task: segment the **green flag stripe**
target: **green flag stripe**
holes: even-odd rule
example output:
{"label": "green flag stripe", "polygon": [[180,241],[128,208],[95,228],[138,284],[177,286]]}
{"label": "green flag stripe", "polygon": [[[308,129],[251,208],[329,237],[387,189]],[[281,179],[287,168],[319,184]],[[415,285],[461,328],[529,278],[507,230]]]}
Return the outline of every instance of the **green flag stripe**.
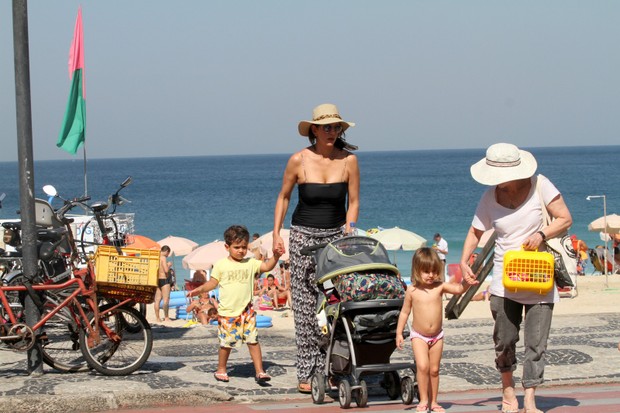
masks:
{"label": "green flag stripe", "polygon": [[82,69],[78,69],[74,73],[70,92],[65,114],[60,134],[58,139],[57,146],[62,149],[72,154],[76,154],[79,145],[85,141],[85,132],[86,120],[85,101],[83,97],[82,84]]}

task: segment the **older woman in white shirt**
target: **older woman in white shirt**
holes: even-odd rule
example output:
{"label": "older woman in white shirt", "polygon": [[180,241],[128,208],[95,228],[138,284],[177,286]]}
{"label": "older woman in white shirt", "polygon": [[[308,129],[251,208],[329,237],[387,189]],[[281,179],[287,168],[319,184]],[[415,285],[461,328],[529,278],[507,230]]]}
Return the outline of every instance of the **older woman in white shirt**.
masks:
{"label": "older woman in white shirt", "polygon": [[[470,168],[472,176],[478,183],[491,186],[482,196],[465,240],[460,264],[464,278],[470,282],[476,278],[468,264],[468,260],[485,230],[494,229],[497,234],[492,281],[489,289],[491,310],[495,323],[493,336],[496,354],[495,363],[502,376],[502,413],[519,413],[512,371],[516,369],[516,344],[518,340],[521,321],[525,317],[524,330],[525,352],[522,382],[524,390],[524,413],[538,413],[535,400],[535,388],[543,382],[545,361],[544,357],[550,328],[554,303],[560,301],[556,287],[543,295],[533,292],[512,292],[505,290],[502,281],[504,253],[511,250],[544,250],[546,238],[554,237],[566,231],[572,223],[571,215],[558,189],[544,176],[534,176],[537,168],[537,162],[531,153],[518,149],[514,144],[498,143],[489,147],[484,158]],[[549,226],[543,226],[543,208],[546,208],[553,220]],[[541,196],[537,192],[538,184]]]}

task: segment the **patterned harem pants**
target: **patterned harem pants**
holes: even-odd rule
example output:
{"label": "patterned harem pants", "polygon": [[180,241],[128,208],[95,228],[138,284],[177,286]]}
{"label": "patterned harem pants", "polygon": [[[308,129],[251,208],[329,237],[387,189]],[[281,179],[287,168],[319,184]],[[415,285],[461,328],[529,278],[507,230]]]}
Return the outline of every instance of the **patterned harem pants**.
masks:
{"label": "patterned harem pants", "polygon": [[300,250],[305,247],[331,242],[344,236],[344,227],[329,229],[321,229],[298,226],[290,226],[289,250],[291,274],[292,306],[294,312],[295,336],[297,350],[296,361],[298,382],[309,382],[314,372],[323,371],[325,367],[325,353],[320,350],[320,341],[321,335],[316,316],[317,298],[320,291],[315,282],[315,275],[316,267],[312,257],[301,255]]}

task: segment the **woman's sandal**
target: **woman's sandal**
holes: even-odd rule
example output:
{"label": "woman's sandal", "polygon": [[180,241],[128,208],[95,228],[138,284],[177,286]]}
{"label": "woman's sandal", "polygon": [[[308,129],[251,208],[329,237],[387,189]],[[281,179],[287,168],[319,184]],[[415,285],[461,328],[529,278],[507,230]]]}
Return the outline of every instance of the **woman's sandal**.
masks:
{"label": "woman's sandal", "polygon": [[513,402],[509,402],[505,400],[502,400],[502,405],[501,412],[504,413],[519,413],[520,411],[518,405],[518,399]]}
{"label": "woman's sandal", "polygon": [[418,404],[416,407],[415,411],[418,412],[428,412],[428,405],[426,404]]}
{"label": "woman's sandal", "polygon": [[216,372],[214,373],[214,377],[217,381],[224,382],[229,382],[229,375],[228,377],[227,373],[220,373]]}
{"label": "woman's sandal", "polygon": [[434,413],[444,413],[446,412],[444,408],[443,407],[439,405],[436,405],[431,407],[430,411]]}
{"label": "woman's sandal", "polygon": [[310,383],[304,382],[299,382],[297,388],[298,392],[308,394],[312,392]]}
{"label": "woman's sandal", "polygon": [[260,384],[271,380],[271,377],[265,372],[259,372],[255,377],[255,381]]}

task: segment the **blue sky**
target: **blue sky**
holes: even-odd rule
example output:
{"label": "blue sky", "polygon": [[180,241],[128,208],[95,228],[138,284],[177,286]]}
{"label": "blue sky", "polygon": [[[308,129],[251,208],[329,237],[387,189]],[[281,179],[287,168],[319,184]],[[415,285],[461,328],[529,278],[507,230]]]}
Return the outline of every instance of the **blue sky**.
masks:
{"label": "blue sky", "polygon": [[[67,61],[78,5],[83,7],[87,102],[87,150],[89,158],[278,153],[293,153],[308,142],[297,134],[297,122],[310,117],[313,106],[325,102],[337,103],[344,118],[358,123],[346,136],[363,151],[425,149],[484,148],[494,142],[507,141],[522,146],[616,145],[620,134],[620,1],[378,1],[356,0],[326,1],[100,1],[58,1],[32,0],[28,2],[34,148],[35,159],[69,159],[73,157],[55,146],[69,91]],[[0,6],[0,127],[2,146],[0,161],[17,160],[11,1],[1,1]]]}

